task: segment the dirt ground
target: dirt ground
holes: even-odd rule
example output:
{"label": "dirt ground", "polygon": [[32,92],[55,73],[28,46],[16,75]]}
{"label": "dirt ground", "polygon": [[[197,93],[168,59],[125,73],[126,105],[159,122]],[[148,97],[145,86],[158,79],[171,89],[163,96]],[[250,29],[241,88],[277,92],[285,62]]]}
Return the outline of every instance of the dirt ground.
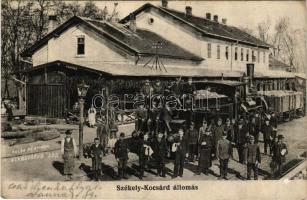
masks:
{"label": "dirt ground", "polygon": [[[65,179],[62,174],[63,166],[63,162],[59,150],[60,145],[59,142],[64,135],[62,133],[61,138],[45,142],[41,141],[22,145],[17,145],[13,147],[8,146],[7,142],[2,139],[2,157],[1,162],[2,180],[13,180],[24,181],[31,180],[60,181]],[[302,153],[307,151],[307,116],[279,125],[278,130],[278,134],[283,134],[288,147],[289,153],[287,156],[287,162],[296,159]],[[191,163],[186,163],[184,171],[184,176],[174,180],[218,180],[219,166],[218,161],[214,161],[209,175],[195,175],[197,162]],[[229,165],[229,172],[228,179],[235,180],[246,180],[246,166],[237,162],[237,152],[235,148],[234,153],[234,160],[230,160]],[[90,168],[92,160],[84,158],[80,160],[76,159],[75,168],[74,180],[91,180]],[[115,179],[117,170],[114,155],[111,154],[103,158],[104,173],[102,180],[106,181]],[[173,161],[168,161],[166,165],[167,171],[167,178],[156,177],[156,168],[146,172],[144,180],[171,180],[173,168]],[[129,153],[129,166],[128,170],[129,180],[138,180],[138,158],[134,153]],[[259,172],[259,179],[263,179],[270,175],[269,165],[271,158],[262,154],[262,161]],[[90,128],[86,127],[84,131],[84,143],[91,142],[95,136],[96,132],[96,128]],[[133,124],[129,125],[120,126],[120,131],[131,133],[133,129]],[[26,155],[23,149],[30,150],[36,147],[38,153]],[[5,156],[10,154],[6,152],[23,154],[23,156],[13,157]],[[78,131],[73,131],[73,136],[78,144]],[[263,151],[262,142],[261,145],[261,151]]]}

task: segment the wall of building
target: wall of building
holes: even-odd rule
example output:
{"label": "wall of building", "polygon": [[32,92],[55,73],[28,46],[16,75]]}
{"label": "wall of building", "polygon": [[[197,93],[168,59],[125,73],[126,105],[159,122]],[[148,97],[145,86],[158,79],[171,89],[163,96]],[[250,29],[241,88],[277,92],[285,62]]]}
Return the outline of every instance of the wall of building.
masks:
{"label": "wall of building", "polygon": [[[48,45],[46,45],[32,55],[33,63],[34,67],[38,65],[53,61],[58,60],[69,62],[75,64],[86,66],[101,65],[105,63],[121,63],[130,62],[133,60],[127,57],[123,52],[114,46],[111,42],[104,39],[91,31],[89,31],[83,26],[76,26],[69,29],[63,33],[58,37],[53,38],[48,41]],[[85,38],[85,55],[77,55],[77,38],[81,36]]]}
{"label": "wall of building", "polygon": [[[251,46],[232,43],[226,41],[220,40],[204,37],[192,30],[188,27],[184,25],[180,24],[174,20],[166,16],[162,16],[154,11],[144,12],[136,16],[136,24],[138,28],[146,29],[156,33],[168,40],[174,43],[188,51],[206,59],[198,65],[201,67],[206,67],[211,68],[217,70],[221,70],[246,71],[246,63],[255,63],[255,71],[269,70],[269,50],[264,49],[260,48],[256,48]],[[225,55],[226,45],[229,49],[229,55],[227,60]],[[211,45],[211,58],[208,54],[208,43],[212,44]],[[221,46],[220,47],[220,58],[217,58],[217,45]],[[246,60],[246,50],[249,49],[249,61]],[[235,60],[235,50],[236,46],[238,49],[237,56],[237,60]],[[256,58],[254,62],[252,62],[252,50]],[[243,48],[243,61],[241,61],[241,48]],[[259,63],[257,57],[259,52],[260,56]],[[150,19],[153,19],[153,23],[150,23]],[[263,57],[265,53],[265,59]]]}

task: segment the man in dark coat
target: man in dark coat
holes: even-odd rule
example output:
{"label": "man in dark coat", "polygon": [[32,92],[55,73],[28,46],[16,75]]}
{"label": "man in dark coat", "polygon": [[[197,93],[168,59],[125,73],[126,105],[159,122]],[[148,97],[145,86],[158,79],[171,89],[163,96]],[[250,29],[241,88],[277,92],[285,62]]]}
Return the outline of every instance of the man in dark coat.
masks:
{"label": "man in dark coat", "polygon": [[142,88],[141,86],[140,94],[144,95],[146,98],[150,97],[152,95],[153,89],[151,85],[150,86],[150,82],[147,78],[147,81],[146,79]]}
{"label": "man in dark coat", "polygon": [[258,143],[259,139],[259,134],[261,130],[262,125],[261,118],[259,113],[256,113],[255,116],[255,125],[256,123],[255,128],[255,133],[254,135],[255,139],[255,143]]}
{"label": "man in dark coat", "polygon": [[258,178],[258,166],[261,162],[260,149],[258,144],[255,144],[255,141],[254,136],[250,136],[250,142],[247,146],[246,151],[246,156],[247,172],[247,179],[250,180],[251,178],[251,170],[253,170],[254,174],[254,179],[257,180]]}
{"label": "man in dark coat", "polygon": [[205,132],[200,135],[200,138],[198,143],[199,145],[199,159],[197,173],[198,175],[202,173],[203,171],[207,176],[209,168],[212,166],[212,162],[211,155],[213,143],[213,138],[210,131],[209,130],[205,130]]}
{"label": "man in dark coat", "polygon": [[102,171],[102,157],[104,154],[104,149],[102,145],[100,143],[99,138],[95,138],[94,140],[94,144],[91,145],[90,149],[92,161],[92,170],[94,173],[94,177],[97,182],[100,177],[101,179]]}
{"label": "man in dark coat", "polygon": [[125,134],[124,133],[120,133],[120,136],[118,140],[116,141],[114,151],[115,157],[118,163],[118,175],[120,179],[125,178],[123,179],[127,179],[126,172],[128,157],[128,145],[126,141],[124,140],[125,136]]}
{"label": "man in dark coat", "polygon": [[223,134],[222,138],[218,141],[217,146],[216,154],[220,164],[220,178],[223,178],[227,180],[228,167],[228,163],[230,158],[232,154],[232,146],[230,142],[226,139],[227,135],[225,134]]}
{"label": "man in dark coat", "polygon": [[[269,148],[270,150],[271,151],[271,147],[272,133],[273,129],[270,123],[270,121],[267,117],[265,120],[265,123],[263,127],[263,132],[264,148],[264,153],[267,154],[267,149]],[[272,153],[270,151],[270,154]]]}
{"label": "man in dark coat", "polygon": [[160,80],[156,80],[156,82],[153,86],[153,96],[152,100],[158,102],[156,103],[161,103],[163,96],[164,92],[164,88],[161,84],[161,81]]}
{"label": "man in dark coat", "polygon": [[244,152],[247,142],[247,135],[246,130],[243,125],[242,121],[241,119],[238,125],[237,142],[236,141],[237,145],[237,148],[238,152],[239,160],[240,163],[244,164]]}
{"label": "man in dark coat", "polygon": [[274,158],[277,165],[277,171],[275,177],[276,179],[276,176],[280,176],[282,172],[283,168],[283,164],[285,163],[285,158],[288,153],[287,145],[283,142],[284,136],[282,135],[278,135],[278,140],[275,151],[277,151],[273,154],[275,154]]}
{"label": "man in dark coat", "polygon": [[157,138],[154,144],[154,154],[158,165],[157,170],[157,175],[165,178],[165,172],[166,174],[165,165],[165,158],[167,151],[167,145],[165,139],[163,137],[163,133],[162,135],[161,133],[157,135]]}
{"label": "man in dark coat", "polygon": [[228,133],[227,134],[227,140],[231,141],[229,142],[234,142],[234,128],[232,124],[231,123],[230,119],[228,117],[226,120],[226,125],[224,127],[224,132]]}
{"label": "man in dark coat", "polygon": [[[217,143],[222,137],[224,133],[224,126],[222,124],[222,120],[220,117],[217,122],[217,127],[216,125],[213,131],[214,147],[213,147],[215,151],[216,151]],[[216,152],[214,152],[215,156],[216,154]]]}
{"label": "man in dark coat", "polygon": [[186,137],[185,138],[184,133],[182,129],[180,129],[179,132],[179,137],[175,139],[172,149],[175,153],[174,172],[174,177],[172,178],[176,178],[179,175],[181,178],[183,175],[183,171],[185,158],[188,157],[188,141]]}
{"label": "man in dark coat", "polygon": [[189,151],[189,160],[190,162],[194,162],[194,160],[197,154],[197,150],[198,136],[199,136],[198,133],[197,128],[196,130],[194,122],[192,122],[189,129],[188,128],[187,133],[186,135],[188,139]]}
{"label": "man in dark coat", "polygon": [[140,106],[139,104],[139,108],[135,111],[135,130],[140,131],[144,131],[146,129],[148,116],[148,112],[146,108],[145,108],[143,104],[141,104]]}
{"label": "man in dark coat", "polygon": [[151,143],[150,143],[148,134],[145,134],[144,136],[140,138],[139,147],[139,158],[140,174],[139,178],[142,180],[144,176],[144,171],[148,163],[150,157],[153,152],[151,148]]}

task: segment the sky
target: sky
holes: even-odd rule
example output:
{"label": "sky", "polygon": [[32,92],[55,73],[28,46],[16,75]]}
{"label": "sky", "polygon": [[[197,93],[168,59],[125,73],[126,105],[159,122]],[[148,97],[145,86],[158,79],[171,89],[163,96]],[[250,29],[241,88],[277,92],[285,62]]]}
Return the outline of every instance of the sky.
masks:
{"label": "sky", "polygon": [[[306,27],[306,1],[169,1],[168,7],[174,9],[184,11],[186,6],[191,6],[193,14],[204,18],[206,12],[210,12],[212,16],[214,15],[218,15],[220,20],[223,18],[227,18],[227,24],[240,27],[244,27],[255,28],[259,22],[266,20],[269,16],[273,28],[275,23],[280,17],[287,16],[290,20],[293,29]],[[120,18],[124,17],[134,10],[141,6],[147,2],[157,5],[161,5],[160,1],[118,1],[118,8]],[[110,13],[112,10],[114,1],[94,1],[97,6],[101,8],[108,7]],[[78,2],[81,4],[86,3],[83,1]]]}

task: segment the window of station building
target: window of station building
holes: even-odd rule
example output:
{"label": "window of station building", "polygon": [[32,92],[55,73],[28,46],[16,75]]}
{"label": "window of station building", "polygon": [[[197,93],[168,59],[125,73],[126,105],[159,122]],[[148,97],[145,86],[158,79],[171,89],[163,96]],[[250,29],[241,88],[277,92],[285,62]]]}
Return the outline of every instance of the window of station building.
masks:
{"label": "window of station building", "polygon": [[220,45],[217,45],[217,59],[220,59]]}
{"label": "window of station building", "polygon": [[77,39],[77,55],[84,55],[85,53],[85,40],[84,36],[78,36]]}
{"label": "window of station building", "polygon": [[235,47],[235,56],[234,54],[235,60],[238,60],[238,47]]}
{"label": "window of station building", "polygon": [[257,51],[257,61],[259,64],[260,60],[260,51]]}
{"label": "window of station building", "polygon": [[225,48],[225,56],[228,61],[229,53],[229,47],[227,45]]}
{"label": "window of station building", "polygon": [[252,62],[255,62],[256,60],[255,53],[253,49],[252,51]]}
{"label": "window of station building", "polygon": [[246,52],[246,61],[249,61],[249,49],[247,49]]}
{"label": "window of station building", "polygon": [[265,63],[266,57],[266,52],[263,52],[263,63]]}
{"label": "window of station building", "polygon": [[244,59],[244,50],[245,49],[241,48],[241,61],[245,60]]}
{"label": "window of station building", "polygon": [[211,43],[209,43],[207,44],[207,48],[208,56],[207,54],[208,58],[211,58]]}

